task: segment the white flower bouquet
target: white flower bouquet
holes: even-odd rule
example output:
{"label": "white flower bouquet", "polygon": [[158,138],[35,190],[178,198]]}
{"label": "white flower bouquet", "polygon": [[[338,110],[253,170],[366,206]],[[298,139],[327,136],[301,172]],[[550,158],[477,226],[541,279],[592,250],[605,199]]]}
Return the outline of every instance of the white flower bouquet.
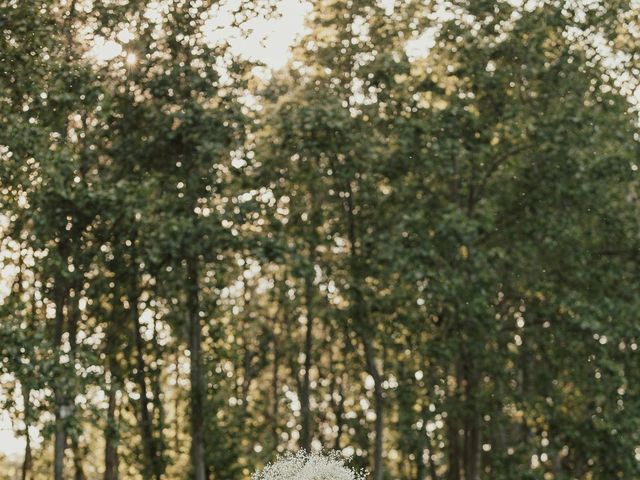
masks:
{"label": "white flower bouquet", "polygon": [[295,454],[290,453],[280,457],[274,462],[267,465],[264,469],[253,474],[250,480],[365,480],[366,476],[365,472],[352,469],[347,466],[343,458],[337,452],[319,453],[309,453],[302,450]]}

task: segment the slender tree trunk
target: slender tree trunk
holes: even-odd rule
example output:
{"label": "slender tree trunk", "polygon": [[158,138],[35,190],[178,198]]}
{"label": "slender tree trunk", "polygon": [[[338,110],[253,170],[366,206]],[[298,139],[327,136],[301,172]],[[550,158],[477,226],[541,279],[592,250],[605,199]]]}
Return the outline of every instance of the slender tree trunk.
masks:
{"label": "slender tree trunk", "polygon": [[32,478],[31,474],[32,462],[32,452],[29,432],[31,416],[30,393],[30,388],[27,386],[23,386],[24,412],[25,434],[25,451],[21,474],[21,480],[27,480]]}
{"label": "slender tree trunk", "polygon": [[[54,384],[55,414],[54,458],[54,480],[64,480],[64,457],[66,445],[66,420],[67,412],[65,406],[65,398],[59,377]],[[61,278],[57,278],[55,286],[55,314],[54,337],[54,347],[57,351],[56,355],[60,355],[62,345],[62,337],[64,329],[64,309],[67,302],[68,290],[63,284]]]}
{"label": "slender tree trunk", "polygon": [[142,326],[140,322],[138,311],[138,305],[139,293],[137,285],[133,285],[132,290],[129,295],[129,306],[133,324],[136,348],[136,369],[135,376],[136,382],[140,391],[140,406],[139,411],[143,448],[145,457],[144,461],[145,467],[143,474],[144,478],[148,479],[152,478],[159,479],[162,473],[162,467],[159,462],[155,439],[153,432],[153,426],[152,419],[149,409],[150,402],[147,386],[145,371],[145,362],[144,358],[145,348],[141,330]]}
{"label": "slender tree trunk", "polygon": [[365,351],[365,362],[367,371],[374,381],[374,408],[376,416],[375,423],[375,435],[373,473],[373,480],[382,480],[384,476],[383,447],[384,421],[384,399],[382,383],[382,376],[376,364],[375,351],[369,336],[371,328],[368,309],[362,288],[362,281],[364,277],[361,265],[362,250],[357,247],[358,239],[355,211],[354,189],[349,181],[347,187],[348,194],[345,200],[344,206],[347,216],[347,233],[349,241],[350,261],[350,271],[352,284],[350,290],[353,296],[353,313],[356,332],[360,335]]}
{"label": "slender tree trunk", "polygon": [[[448,463],[447,480],[461,480],[461,468],[463,464],[463,450],[460,437],[461,422],[462,400],[463,368],[462,359],[459,357],[450,367],[448,378],[453,377],[455,381],[452,386],[447,393],[450,400],[447,410],[448,415],[446,421],[447,425],[448,447]],[[463,328],[460,324],[458,314],[455,312],[452,318],[454,328],[459,332]],[[461,337],[457,338],[459,343],[458,347],[461,352],[463,348],[462,339]]]}
{"label": "slender tree trunk", "polygon": [[465,378],[465,387],[466,391],[465,400],[467,407],[465,415],[464,426],[465,435],[464,438],[464,464],[465,480],[479,480],[480,472],[481,451],[480,438],[480,415],[477,409],[477,401],[476,394],[478,379],[477,369],[471,364],[470,360],[466,359],[463,365],[463,374]]}
{"label": "slender tree trunk", "polygon": [[274,452],[279,444],[278,430],[279,416],[279,377],[280,355],[278,337],[276,332],[277,318],[277,313],[273,321],[273,337],[272,341],[273,355],[273,359],[271,385],[271,432]]}
{"label": "slender tree trunk", "polygon": [[[67,396],[63,393],[64,387],[60,384],[59,379],[54,384],[55,415],[54,458],[53,466],[54,470],[54,480],[64,480],[64,458],[67,440],[67,422],[66,418],[70,413],[66,405]],[[63,279],[60,275],[55,281],[55,309],[56,307],[54,334],[54,348],[58,349],[56,356],[60,355],[64,326],[64,308],[67,303],[67,298],[69,294],[69,287],[63,283]],[[65,47],[66,59],[70,65],[73,61],[73,23],[75,19],[77,0],[71,0],[68,13],[65,18],[62,27],[66,35],[66,43]],[[69,245],[68,240],[62,240],[58,247],[60,258],[66,260],[69,256]],[[64,115],[60,133],[63,139],[67,137],[69,126],[69,115]]]}
{"label": "slender tree trunk", "polygon": [[[428,406],[424,404],[422,417],[423,421],[423,434],[424,444],[423,449],[428,448],[426,463],[429,473],[429,480],[438,480],[439,477],[437,473],[436,463],[435,462],[434,457],[437,447],[438,441],[430,437],[427,433],[427,426],[430,415],[428,412]],[[428,385],[435,385],[438,380],[435,377],[433,370],[429,364],[425,367],[429,373],[428,376]]]}
{"label": "slender tree trunk", "polygon": [[[310,216],[310,241],[308,247],[308,257],[309,269],[304,279],[304,293],[307,319],[304,346],[304,372],[302,380],[301,413],[301,429],[300,446],[310,452],[313,435],[313,425],[311,413],[310,398],[311,394],[310,387],[310,371],[312,366],[314,317],[315,313],[314,302],[314,288],[315,268],[318,228],[322,221],[321,210],[316,208],[318,197],[315,184],[311,181],[308,200],[311,207]],[[316,164],[319,168],[318,160],[316,157]]]}
{"label": "slender tree trunk", "polygon": [[416,480],[426,480],[426,466],[423,457],[423,449],[418,449],[415,454],[416,458],[415,460],[416,468]]}
{"label": "slender tree trunk", "polygon": [[119,459],[117,447],[118,443],[118,432],[116,416],[117,390],[112,380],[109,390],[108,399],[107,422],[105,433],[105,465],[104,480],[118,480],[119,474]]}
{"label": "slender tree trunk", "polygon": [[[174,448],[176,453],[180,453],[181,451],[180,433],[181,427],[179,411],[180,401],[180,396],[179,391],[175,391],[174,408],[174,428],[175,432],[174,443]],[[175,385],[180,386],[180,357],[178,352],[176,352],[175,365],[175,370],[176,376],[175,381]]]}
{"label": "slender tree trunk", "polygon": [[[78,330],[81,314],[78,301],[79,302],[81,297],[82,283],[82,278],[81,269],[78,267],[78,272],[73,284],[71,300],[67,308],[68,326],[70,366],[75,369],[77,358],[77,338]],[[83,467],[83,456],[77,435],[71,435],[71,445],[73,454],[74,476],[74,480],[86,480]],[[66,395],[71,414],[75,414],[75,406],[73,400],[78,389],[78,382],[73,372],[68,375],[72,381],[69,385]]]}
{"label": "slender tree trunk", "polygon": [[[25,439],[25,447],[24,456],[21,473],[21,479],[26,480],[30,477],[32,462],[32,454],[29,429],[31,422],[31,404],[30,397],[31,389],[29,385],[29,380],[21,379],[22,393],[24,409]],[[17,287],[17,295],[20,300],[24,292],[23,286],[23,259],[20,253],[18,260],[18,265],[19,269],[14,288]],[[31,301],[31,315],[25,319],[30,327],[35,318],[35,302]],[[22,316],[17,310],[16,314]],[[21,249],[22,252],[22,244]]]}
{"label": "slender tree trunk", "polygon": [[26,434],[26,441],[24,458],[22,466],[21,476],[21,480],[28,480],[32,479],[31,473],[32,457],[32,452],[31,447],[30,436],[28,432]]}
{"label": "slender tree trunk", "polygon": [[156,367],[152,371],[150,376],[153,400],[153,412],[157,422],[156,430],[157,434],[156,439],[156,450],[160,456],[165,450],[165,439],[164,435],[165,425],[165,411],[163,403],[163,399],[161,381],[163,359],[162,350],[158,342],[157,335],[157,324],[154,318],[153,325],[153,329],[152,346],[154,351]]}
{"label": "slender tree trunk", "polygon": [[119,408],[117,399],[120,385],[120,366],[115,354],[121,347],[119,336],[122,329],[122,320],[126,325],[126,315],[122,316],[118,315],[109,324],[107,332],[106,357],[106,368],[109,374],[108,406],[107,413],[107,424],[104,432],[105,438],[105,447],[104,456],[105,468],[103,480],[119,480],[119,456],[118,452],[119,434],[119,429],[116,416]]}
{"label": "slender tree trunk", "polygon": [[384,476],[383,451],[384,417],[384,400],[382,382],[382,377],[375,363],[375,356],[373,347],[367,337],[363,339],[365,351],[367,370],[374,380],[374,408],[376,416],[375,423],[375,443],[374,447],[373,480],[382,480]]}
{"label": "slender tree trunk", "polygon": [[334,441],[334,450],[341,450],[341,440],[344,428],[344,405],[345,401],[343,391],[338,391],[341,397],[339,401],[337,402],[335,410],[336,422],[336,426],[337,430],[336,437]]}
{"label": "slender tree trunk", "polygon": [[374,480],[382,480],[384,476],[383,449],[384,419],[384,403],[382,386],[380,379],[374,383],[375,403],[375,412],[376,416],[375,425],[375,436],[374,459]]}
{"label": "slender tree trunk", "polygon": [[312,430],[310,403],[310,372],[312,361],[313,331],[313,317],[314,313],[313,304],[313,274],[308,274],[305,278],[305,298],[307,318],[306,327],[304,349],[305,358],[304,365],[304,372],[302,380],[301,411],[301,428],[300,447],[308,451],[311,449]]}
{"label": "slender tree trunk", "polygon": [[64,464],[64,453],[66,441],[66,435],[62,411],[62,407],[59,394],[56,397],[58,408],[56,415],[55,435],[54,444],[54,476],[55,480],[63,480]]}
{"label": "slender tree trunk", "polygon": [[447,480],[461,480],[460,471],[461,464],[460,457],[461,450],[460,443],[460,435],[459,435],[457,423],[452,412],[447,412],[450,414],[447,418],[448,440],[448,469]]}
{"label": "slender tree trunk", "polygon": [[476,413],[472,413],[471,416],[465,424],[465,480],[479,480],[480,476],[480,437],[479,418]]}
{"label": "slender tree trunk", "polygon": [[191,426],[191,456],[194,480],[205,480],[204,439],[204,396],[205,392],[202,365],[201,349],[202,343],[202,330],[199,315],[199,282],[197,260],[193,258],[187,258],[188,275],[187,282],[187,307],[189,334],[188,339],[190,354],[191,406],[190,416]]}
{"label": "slender tree trunk", "polygon": [[[344,414],[345,410],[344,406],[345,400],[345,396],[343,391],[344,379],[342,374],[338,377],[336,373],[336,367],[331,348],[329,350],[330,364],[329,365],[332,378],[330,387],[331,401],[332,409],[335,417],[336,435],[334,442],[334,450],[341,450],[341,441],[344,425]],[[344,348],[344,355],[346,360],[346,348]],[[339,399],[336,402],[335,397],[336,393]],[[337,381],[339,377],[340,382]]]}
{"label": "slender tree trunk", "polygon": [[86,480],[86,477],[84,473],[82,462],[82,454],[80,446],[76,437],[73,435],[71,441],[73,454],[74,474],[74,480]]}
{"label": "slender tree trunk", "polygon": [[428,462],[430,467],[431,459],[431,451],[429,443],[429,438],[427,435],[427,424],[428,422],[427,407],[423,406],[421,418],[422,422],[422,427],[419,434],[420,436],[415,454],[416,460],[416,476],[417,480],[425,480],[427,475],[427,464],[424,459],[424,452],[427,447],[429,447],[429,455]]}
{"label": "slender tree trunk", "polygon": [[[520,349],[520,376],[519,381],[521,398],[525,399],[529,398],[529,380],[530,374],[529,372],[532,359],[530,358],[529,351],[528,342],[524,341]],[[530,435],[530,431],[525,417],[523,416],[520,426],[520,440],[524,446],[528,443]]]}

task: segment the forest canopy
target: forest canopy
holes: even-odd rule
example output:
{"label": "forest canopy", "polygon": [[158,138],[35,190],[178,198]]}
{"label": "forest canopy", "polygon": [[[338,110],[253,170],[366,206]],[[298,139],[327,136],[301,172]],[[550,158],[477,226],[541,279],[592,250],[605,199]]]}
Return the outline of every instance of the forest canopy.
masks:
{"label": "forest canopy", "polygon": [[640,3],[636,0],[314,0],[303,7],[305,27],[281,67],[273,68],[233,47],[232,39],[251,34],[255,19],[277,18],[290,3],[273,0],[0,0],[0,428],[11,431],[9,445],[0,445],[0,480],[79,480],[243,480],[284,452],[335,450],[374,480],[602,480],[640,478],[640,295],[640,201],[638,197],[640,77]]}

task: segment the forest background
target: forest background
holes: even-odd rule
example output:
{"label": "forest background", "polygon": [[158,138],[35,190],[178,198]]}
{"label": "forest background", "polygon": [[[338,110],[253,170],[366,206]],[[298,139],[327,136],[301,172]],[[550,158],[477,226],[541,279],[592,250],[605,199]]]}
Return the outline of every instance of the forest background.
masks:
{"label": "forest background", "polygon": [[[313,2],[144,0],[0,0],[0,401],[5,427],[12,429],[0,449],[0,480],[241,479],[285,450],[329,448],[340,451],[377,480],[640,479],[639,164],[640,2],[612,0],[407,0],[403,1],[317,0]],[[256,47],[272,65],[236,47],[261,21],[287,14],[293,8],[306,20],[289,54]]]}

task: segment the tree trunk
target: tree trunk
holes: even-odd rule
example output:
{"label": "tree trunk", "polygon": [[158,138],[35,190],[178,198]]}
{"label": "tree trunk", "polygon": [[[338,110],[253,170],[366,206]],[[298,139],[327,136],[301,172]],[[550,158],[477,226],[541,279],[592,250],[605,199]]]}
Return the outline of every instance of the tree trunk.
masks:
{"label": "tree trunk", "polygon": [[416,471],[416,480],[426,480],[426,466],[423,457],[423,450],[418,448],[415,454],[416,458],[415,457]]}
{"label": "tree trunk", "polygon": [[[80,308],[78,303],[81,297],[82,281],[82,276],[79,269],[78,276],[74,281],[72,300],[69,304],[67,308],[68,326],[70,366],[75,369],[77,358],[77,346],[78,328],[81,316]],[[83,468],[83,457],[77,435],[71,435],[71,443],[73,454],[74,476],[74,480],[86,480]],[[78,385],[74,373],[70,373],[69,377],[73,380],[68,388],[66,396],[69,399],[75,398],[75,393],[78,389]],[[73,400],[68,401],[70,409],[75,407]],[[75,413],[73,410],[69,413]]]}
{"label": "tree trunk", "polygon": [[118,439],[118,430],[116,422],[116,410],[117,390],[113,384],[113,379],[109,390],[108,401],[107,420],[107,424],[105,432],[105,465],[104,480],[118,480],[119,474],[119,458],[117,449]]}
{"label": "tree trunk", "polygon": [[[24,457],[21,472],[21,480],[26,480],[30,476],[32,461],[32,454],[29,429],[31,421],[31,408],[30,397],[31,389],[29,385],[29,380],[21,378],[20,382],[22,390],[23,404],[24,411],[23,416],[25,427],[24,433],[25,437],[25,446]],[[13,288],[17,293],[17,298],[21,299],[24,292],[23,285],[23,258],[21,253],[18,258],[18,273]],[[35,318],[35,302],[31,301],[31,314],[28,318],[24,319],[30,328]],[[18,309],[15,314],[22,318],[22,313]],[[23,247],[21,243],[20,248],[22,252]]]}
{"label": "tree trunk", "polygon": [[431,448],[429,444],[429,438],[427,434],[427,426],[428,420],[427,407],[423,405],[421,418],[422,422],[422,427],[419,432],[420,436],[415,454],[416,459],[416,480],[426,480],[427,474],[427,464],[424,459],[424,455],[425,449],[429,448],[428,464],[431,465]]}
{"label": "tree trunk", "polygon": [[73,453],[74,475],[74,480],[86,480],[86,477],[84,473],[82,462],[82,455],[78,439],[73,435],[71,441]]}
{"label": "tree trunk", "polygon": [[26,441],[24,458],[22,466],[21,475],[21,480],[27,480],[32,479],[31,473],[32,457],[31,445],[30,440],[30,436],[28,432],[26,434]]}
{"label": "tree trunk", "polygon": [[32,478],[31,474],[32,460],[32,454],[29,429],[31,416],[30,393],[30,388],[23,385],[24,412],[25,434],[25,451],[21,474],[21,480],[27,480]]}
{"label": "tree trunk", "polygon": [[480,455],[481,451],[480,438],[480,415],[477,405],[478,401],[476,393],[479,379],[477,369],[474,367],[469,359],[465,359],[463,366],[463,374],[465,378],[465,401],[467,405],[464,423],[464,464],[465,480],[479,480],[480,472]]}
{"label": "tree trunk", "polygon": [[129,296],[129,306],[133,324],[136,348],[136,371],[135,376],[136,382],[140,391],[140,410],[139,408],[141,434],[145,458],[143,476],[146,479],[155,478],[156,480],[160,478],[162,473],[162,467],[159,462],[153,430],[153,425],[151,415],[149,411],[149,406],[151,402],[149,398],[146,380],[144,355],[145,351],[141,328],[142,328],[138,312],[138,304],[139,294],[137,285],[133,285],[133,289]]}
{"label": "tree trunk", "polygon": [[59,395],[56,395],[57,410],[56,417],[54,448],[54,480],[63,480],[64,464],[64,453],[66,441],[66,434],[62,412],[62,407]]}
{"label": "tree trunk", "polygon": [[[331,348],[329,350],[329,366],[331,377],[330,389],[331,401],[331,406],[335,417],[336,435],[333,448],[335,450],[341,450],[341,439],[344,427],[345,399],[345,395],[343,390],[344,378],[342,374],[338,377],[336,367]],[[346,360],[346,347],[343,349],[344,353],[344,357]],[[335,400],[336,395],[338,396],[339,400]],[[340,382],[337,381],[339,377]]]}
{"label": "tree trunk", "polygon": [[[57,378],[54,384],[55,414],[54,458],[54,480],[64,480],[64,456],[66,445],[66,420],[67,412],[65,408],[65,399],[61,383],[61,379]],[[64,329],[64,310],[67,300],[68,292],[68,288],[62,284],[62,280],[58,278],[55,284],[55,314],[54,337],[54,347],[57,351],[56,356],[60,355],[62,345],[62,337]]]}
{"label": "tree trunk", "polygon": [[156,435],[156,449],[159,456],[165,451],[165,439],[164,435],[165,425],[165,412],[163,403],[163,399],[161,381],[163,358],[162,349],[158,342],[157,335],[157,323],[154,318],[153,325],[153,336],[151,341],[155,356],[155,362],[156,366],[150,374],[153,403],[153,412],[155,415],[157,437]]}
{"label": "tree trunk", "polygon": [[[180,433],[181,429],[180,417],[179,413],[180,409],[180,396],[179,392],[176,392],[174,402],[174,429],[175,433],[174,442],[174,448],[176,453],[180,453],[181,451]],[[180,385],[180,357],[178,353],[176,353],[175,358],[175,372],[176,376],[175,381],[175,385]]]}
{"label": "tree trunk", "polygon": [[312,360],[313,332],[313,317],[314,313],[313,304],[313,274],[308,274],[305,278],[305,298],[307,319],[306,326],[304,349],[305,358],[304,365],[304,372],[302,380],[301,399],[301,428],[300,447],[310,452],[311,446],[312,433],[310,403],[310,372]]}
{"label": "tree trunk", "polygon": [[365,350],[365,362],[367,371],[374,381],[374,397],[375,401],[374,408],[376,416],[375,423],[375,434],[373,480],[382,480],[384,476],[383,449],[384,417],[384,400],[382,382],[382,376],[375,362],[375,352],[369,336],[374,329],[370,322],[370,318],[366,301],[362,288],[363,277],[361,258],[363,254],[361,248],[357,249],[357,228],[355,214],[354,189],[349,181],[346,186],[348,194],[344,203],[347,216],[347,234],[349,241],[351,284],[350,290],[353,297],[353,316],[356,323],[355,330],[360,336]]}
{"label": "tree trunk", "polygon": [[461,467],[460,456],[461,451],[460,444],[460,438],[457,426],[457,423],[454,418],[452,412],[448,412],[449,416],[447,417],[448,439],[448,469],[447,480],[461,480],[460,471],[460,465]]}
{"label": "tree trunk", "polygon": [[204,394],[205,394],[201,355],[202,331],[199,315],[199,285],[197,260],[193,258],[187,258],[187,308],[189,333],[188,339],[190,354],[190,370],[191,390],[190,394],[191,406],[190,418],[191,426],[191,457],[194,480],[206,480],[204,453]]}
{"label": "tree trunk", "polygon": [[273,320],[273,337],[272,341],[273,355],[273,359],[271,385],[271,423],[270,421],[273,445],[272,447],[275,452],[279,443],[278,429],[279,417],[279,377],[280,355],[278,337],[276,332],[277,320],[277,313]]}
{"label": "tree trunk", "polygon": [[470,414],[471,416],[466,423],[465,428],[465,480],[479,480],[480,476],[480,428],[478,415],[475,412]]}
{"label": "tree trunk", "polygon": [[375,442],[374,449],[373,480],[382,480],[384,476],[383,454],[384,412],[384,402],[382,382],[382,377],[375,363],[375,357],[373,347],[366,336],[363,340],[365,351],[367,371],[372,377],[374,381],[374,408],[376,416],[375,423]]}

